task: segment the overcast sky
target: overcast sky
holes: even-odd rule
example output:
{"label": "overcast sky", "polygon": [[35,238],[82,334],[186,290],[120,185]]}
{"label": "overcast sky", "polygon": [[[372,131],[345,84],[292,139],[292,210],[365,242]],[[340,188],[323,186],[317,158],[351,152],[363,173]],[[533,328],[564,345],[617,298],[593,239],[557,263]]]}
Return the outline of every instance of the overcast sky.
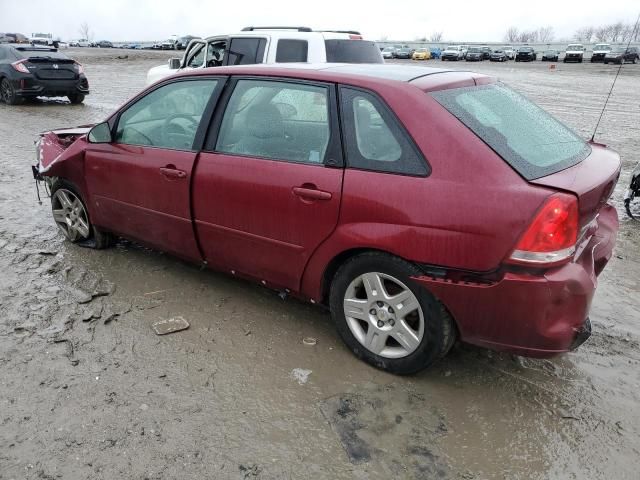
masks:
{"label": "overcast sky", "polygon": [[387,39],[410,40],[439,31],[444,32],[444,41],[502,41],[507,28],[512,25],[522,29],[532,29],[544,26],[553,26],[557,38],[570,38],[575,30],[586,25],[596,26],[617,21],[634,22],[640,10],[640,0],[538,0],[527,2],[516,0],[488,0],[471,2],[412,0],[397,1],[301,0],[240,0],[232,1],[196,0],[0,0],[0,32],[18,32],[29,36],[35,32],[50,33],[65,40],[79,38],[79,25],[85,21],[90,25],[94,40],[106,39],[113,41],[138,40],[162,40],[174,34],[205,36],[235,32],[247,25],[300,25],[314,28],[349,29],[360,30],[368,39]]}

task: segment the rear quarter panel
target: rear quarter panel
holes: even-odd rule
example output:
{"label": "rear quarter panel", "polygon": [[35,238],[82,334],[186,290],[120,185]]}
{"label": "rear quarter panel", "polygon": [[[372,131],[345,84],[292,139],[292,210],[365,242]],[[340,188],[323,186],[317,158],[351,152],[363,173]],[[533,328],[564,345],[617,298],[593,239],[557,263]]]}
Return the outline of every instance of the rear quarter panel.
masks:
{"label": "rear quarter panel", "polygon": [[417,263],[486,273],[498,268],[551,190],[530,185],[463,124],[420,89],[407,84],[404,88],[381,88],[377,92],[390,106],[424,155],[431,168],[431,174],[424,178],[349,169],[345,171],[341,211],[338,227],[332,236],[319,247],[306,269],[302,284],[303,295],[316,299],[322,299],[320,287],[325,268],[334,257],[348,249],[363,248],[382,250]]}

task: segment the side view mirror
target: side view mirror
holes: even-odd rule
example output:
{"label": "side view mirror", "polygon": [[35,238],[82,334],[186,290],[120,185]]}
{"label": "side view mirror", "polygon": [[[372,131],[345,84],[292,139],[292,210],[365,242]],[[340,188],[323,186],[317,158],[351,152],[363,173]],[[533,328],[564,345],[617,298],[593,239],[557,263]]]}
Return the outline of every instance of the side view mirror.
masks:
{"label": "side view mirror", "polygon": [[89,132],[88,137],[89,143],[112,143],[112,137],[110,127],[107,122],[103,122],[94,126]]}
{"label": "side view mirror", "polygon": [[172,58],[168,60],[169,69],[173,70],[181,68],[180,67],[181,62],[179,58]]}

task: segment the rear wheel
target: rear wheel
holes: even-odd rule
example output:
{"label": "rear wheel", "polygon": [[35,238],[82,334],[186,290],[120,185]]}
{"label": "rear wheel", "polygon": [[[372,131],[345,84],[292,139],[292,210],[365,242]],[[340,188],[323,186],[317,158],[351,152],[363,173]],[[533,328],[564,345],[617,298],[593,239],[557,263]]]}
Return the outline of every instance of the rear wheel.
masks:
{"label": "rear wheel", "polygon": [[417,267],[401,259],[378,252],[370,252],[353,257],[340,267],[331,283],[330,302],[331,313],[341,338],[349,346],[356,356],[374,366],[396,374],[412,374],[427,367],[446,354],[455,341],[455,330],[453,321],[443,305],[428,291],[415,284],[410,277],[423,274]]}
{"label": "rear wheel", "polygon": [[3,78],[0,84],[0,97],[6,104],[11,105],[18,105],[22,103],[23,99],[17,95],[13,86],[7,78]]}
{"label": "rear wheel", "polygon": [[85,97],[85,95],[81,94],[72,94],[67,96],[68,98],[72,104],[80,104],[84,101]]}
{"label": "rear wheel", "polygon": [[52,211],[53,217],[60,230],[68,241],[97,249],[101,249],[109,247],[113,241],[113,237],[109,234],[101,231],[90,223],[88,212],[84,203],[77,189],[69,182],[62,180],[58,180],[52,187],[51,197]]}

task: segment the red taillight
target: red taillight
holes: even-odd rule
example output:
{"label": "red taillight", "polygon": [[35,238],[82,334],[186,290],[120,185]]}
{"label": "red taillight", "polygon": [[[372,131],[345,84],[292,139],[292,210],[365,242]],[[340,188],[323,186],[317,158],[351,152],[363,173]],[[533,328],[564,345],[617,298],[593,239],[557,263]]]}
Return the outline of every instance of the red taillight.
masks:
{"label": "red taillight", "polygon": [[12,63],[11,66],[17,71],[23,73],[29,74],[30,72],[24,63],[25,61],[26,63],[26,59],[24,59]]}
{"label": "red taillight", "polygon": [[361,40],[363,39],[362,35],[354,34],[350,34],[349,37],[349,39],[356,40]]}
{"label": "red taillight", "polygon": [[78,73],[79,74],[85,73],[84,72],[84,68],[80,63],[76,62],[75,63],[74,65]]}
{"label": "red taillight", "polygon": [[560,263],[568,260],[574,254],[579,230],[578,200],[573,196],[565,194],[556,194],[549,198],[535,216],[531,224],[519,241],[509,259],[510,263],[546,265]]}

